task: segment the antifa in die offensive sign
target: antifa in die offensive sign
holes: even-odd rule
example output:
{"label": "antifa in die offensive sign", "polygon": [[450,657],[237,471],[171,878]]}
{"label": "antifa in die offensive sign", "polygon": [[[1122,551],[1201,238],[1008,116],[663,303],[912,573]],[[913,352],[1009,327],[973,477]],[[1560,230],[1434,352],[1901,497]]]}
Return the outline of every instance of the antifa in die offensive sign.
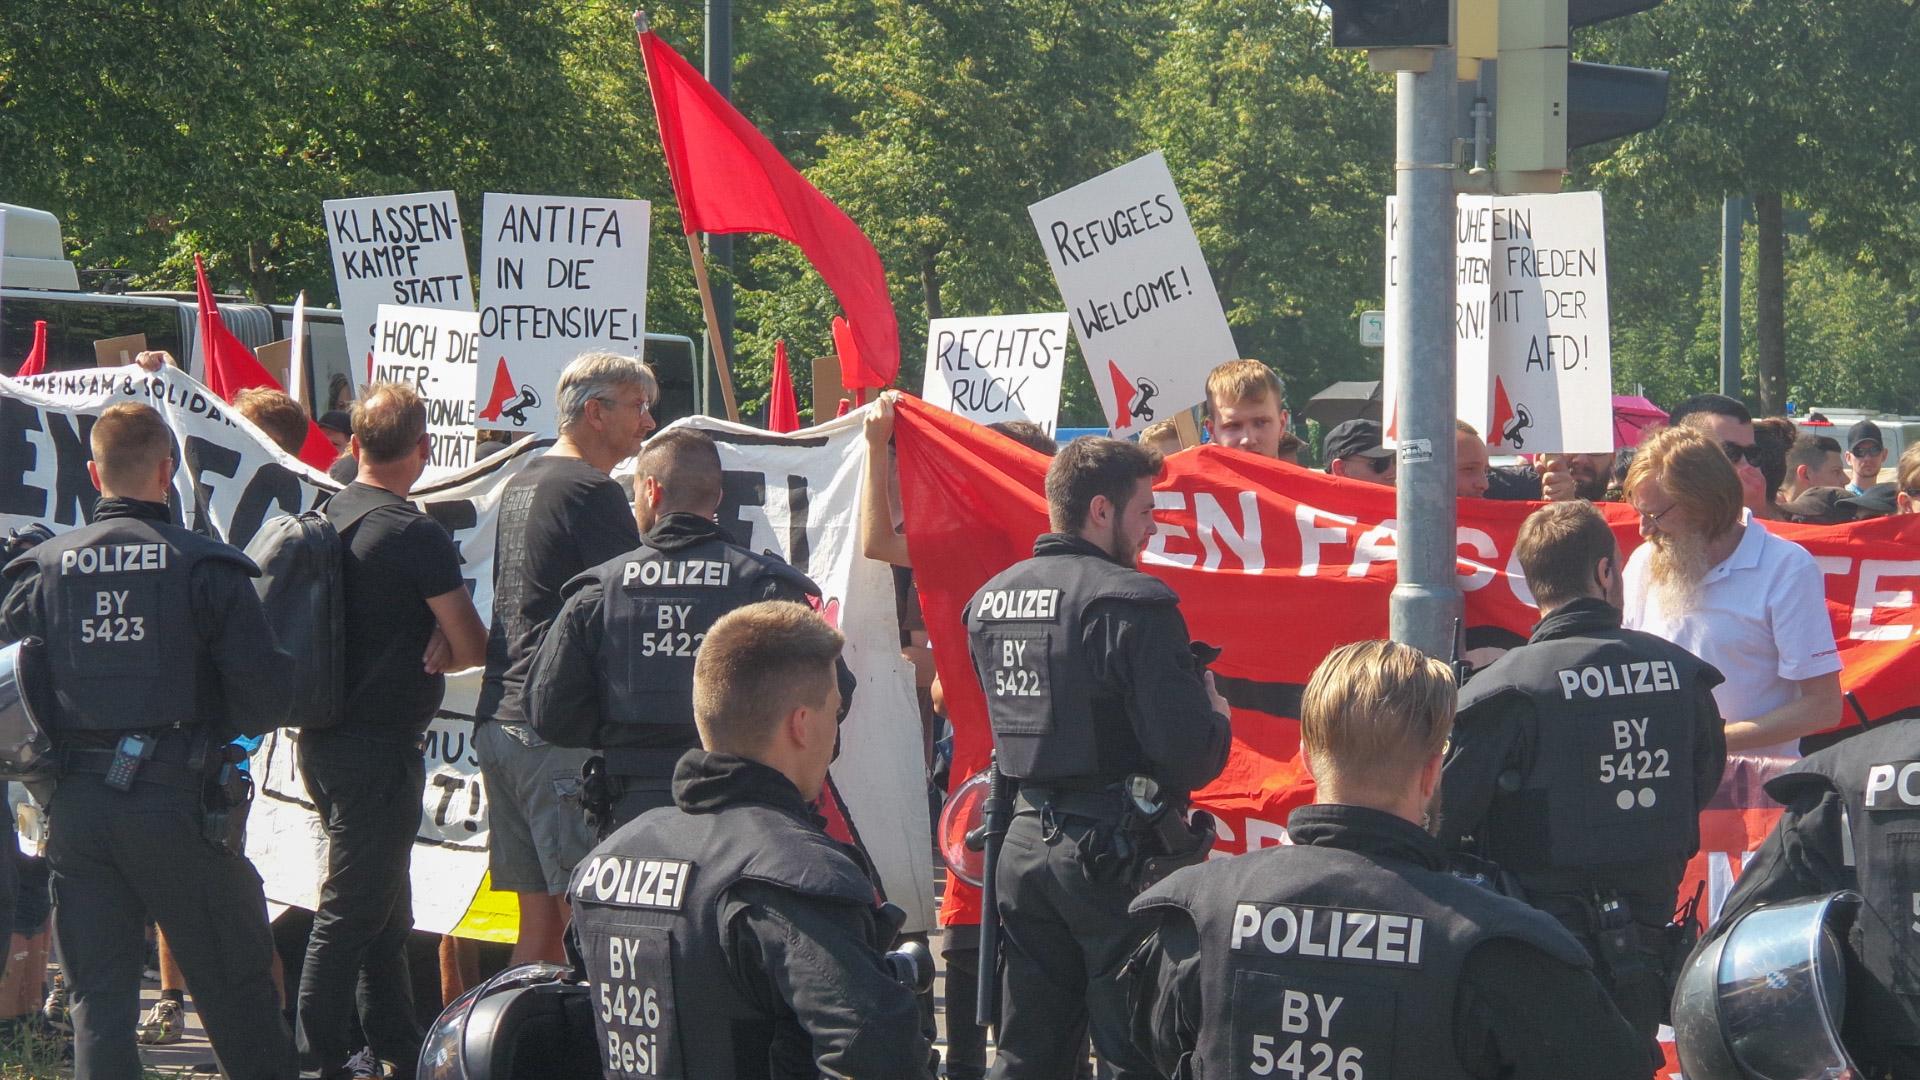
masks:
{"label": "antifa in die offensive sign", "polygon": [[477,426],[493,430],[555,434],[558,425],[552,391],[563,368],[581,353],[597,349],[640,356],[644,348],[650,204],[642,200],[579,198],[488,193],[484,201],[479,323],[481,339],[475,394]]}
{"label": "antifa in die offensive sign", "polygon": [[933,320],[929,325],[928,344],[922,399],[983,424],[1016,420],[1032,421],[1051,435],[1055,431],[1065,360],[1069,316],[1063,312]]}
{"label": "antifa in die offensive sign", "polygon": [[451,191],[326,201],[323,210],[332,256],[354,382],[362,385],[370,378],[379,306],[387,304],[472,312],[474,300],[457,202]]}
{"label": "antifa in die offensive sign", "polygon": [[466,311],[451,311],[383,305],[379,306],[373,372],[374,381],[403,383],[412,387],[425,399],[431,448],[425,477],[429,480],[466,468],[475,461],[474,388],[479,342],[477,313]]}
{"label": "antifa in die offensive sign", "polygon": [[1214,366],[1239,355],[1206,262],[1163,155],[1157,151],[1029,207],[1029,212],[1064,300],[1110,429],[1117,435],[1131,434],[1204,400],[1206,375]]}

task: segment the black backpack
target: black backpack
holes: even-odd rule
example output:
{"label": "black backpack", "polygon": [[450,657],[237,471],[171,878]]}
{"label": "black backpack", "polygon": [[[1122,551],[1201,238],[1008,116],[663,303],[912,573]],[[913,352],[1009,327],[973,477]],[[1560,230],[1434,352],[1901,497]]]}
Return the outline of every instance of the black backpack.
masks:
{"label": "black backpack", "polygon": [[245,550],[261,572],[254,585],[277,643],[295,659],[293,705],[284,726],[313,730],[339,725],[352,696],[345,684],[345,609],[342,535],[386,502],[365,509],[337,529],[323,508],[265,521]]}

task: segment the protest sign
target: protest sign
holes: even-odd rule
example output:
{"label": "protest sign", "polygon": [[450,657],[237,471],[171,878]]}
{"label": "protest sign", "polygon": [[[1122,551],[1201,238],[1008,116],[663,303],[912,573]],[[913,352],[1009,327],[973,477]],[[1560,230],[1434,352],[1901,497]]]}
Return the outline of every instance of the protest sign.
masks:
{"label": "protest sign", "polygon": [[97,367],[113,367],[131,364],[140,352],[147,351],[148,345],[146,335],[141,333],[96,340],[93,344]]}
{"label": "protest sign", "polygon": [[[899,655],[891,573],[857,554],[859,490],[865,467],[862,415],[772,441],[765,433],[700,419],[719,443],[726,472],[720,520],[753,549],[779,551],[813,576],[827,594],[826,612],[848,635],[847,657],[860,681],[845,750],[834,768],[852,824],[876,859],[890,898],[908,910],[918,929],[929,926],[933,911],[926,801],[917,720],[910,673]],[[173,497],[184,525],[244,547],[267,518],[313,508],[340,486],[274,446],[265,435],[182,371],[126,367],[60,372],[22,380],[0,379],[0,530],[40,522],[59,532],[84,522],[99,495],[87,477],[88,435],[93,419],[112,404],[134,400],[160,409],[180,443]],[[470,741],[479,672],[450,676],[447,695],[427,737],[427,778],[413,865],[415,920],[421,929],[508,941],[516,937],[511,899],[481,890],[486,871],[487,807]],[[253,759],[259,792],[249,823],[249,851],[274,903],[310,908],[316,902],[326,840],[293,765],[293,741],[279,731],[267,737]],[[450,532],[469,592],[483,617],[491,615],[495,532],[503,485],[553,443],[535,438],[412,491],[408,498]]]}
{"label": "protest sign", "polygon": [[[1611,452],[1614,448],[1608,300],[1602,198],[1596,191],[1550,195],[1457,197],[1455,269],[1456,415],[1476,427],[1494,453]],[[1387,305],[1396,311],[1417,283],[1406,281],[1391,250],[1400,224],[1397,200],[1387,199]],[[1396,372],[1387,364],[1382,389],[1389,441],[1395,436]],[[1400,324],[1387,319],[1388,356],[1398,340]]]}
{"label": "protest sign", "polygon": [[378,306],[385,304],[473,311],[474,301],[457,200],[451,190],[399,195],[325,201],[324,210],[349,357],[349,374],[357,386],[367,382],[372,361]]}
{"label": "protest sign", "polygon": [[564,366],[582,352],[598,349],[641,356],[644,344],[650,205],[644,200],[577,198],[487,193],[484,200],[480,319],[481,347],[475,393],[476,419],[482,429],[555,434],[556,416],[553,389]]}
{"label": "protest sign", "polygon": [[373,380],[404,383],[415,388],[424,399],[428,414],[428,432],[432,443],[426,477],[433,480],[472,465],[475,459],[474,388],[479,341],[477,313],[403,307],[383,304],[378,308]]}
{"label": "protest sign", "polygon": [[1013,420],[1033,421],[1052,435],[1056,426],[1065,361],[1069,316],[1064,312],[966,318],[942,319],[930,321],[922,399],[982,424]]}
{"label": "protest sign", "polygon": [[1157,151],[1031,206],[1029,211],[1074,326],[1109,428],[1115,435],[1128,435],[1204,400],[1206,375],[1215,365],[1239,356],[1216,289],[1163,155]]}

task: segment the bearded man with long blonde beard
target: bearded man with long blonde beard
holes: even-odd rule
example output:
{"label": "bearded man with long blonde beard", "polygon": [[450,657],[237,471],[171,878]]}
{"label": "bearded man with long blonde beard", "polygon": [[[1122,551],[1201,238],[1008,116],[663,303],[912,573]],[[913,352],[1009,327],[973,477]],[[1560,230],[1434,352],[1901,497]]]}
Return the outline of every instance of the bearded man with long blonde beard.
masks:
{"label": "bearded man with long blonde beard", "polygon": [[1630,557],[1625,572],[1624,626],[1667,638],[1717,667],[1727,678],[1713,693],[1724,719],[1728,752],[1792,759],[1799,758],[1798,739],[1832,726],[1841,718],[1840,663],[1825,603],[1822,571],[1803,548],[1769,533],[1742,504],[1741,480],[1723,448],[1699,430],[1681,427],[1662,430],[1643,443],[1626,478],[1625,495],[1639,515],[1643,545]]}

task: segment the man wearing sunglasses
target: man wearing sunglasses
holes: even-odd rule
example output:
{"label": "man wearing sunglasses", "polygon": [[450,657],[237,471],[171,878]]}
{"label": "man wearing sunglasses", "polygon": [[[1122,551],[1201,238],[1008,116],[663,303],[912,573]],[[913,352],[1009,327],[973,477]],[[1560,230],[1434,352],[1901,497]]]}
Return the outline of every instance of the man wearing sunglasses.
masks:
{"label": "man wearing sunglasses", "polygon": [[1752,415],[1744,404],[1733,398],[1717,394],[1701,394],[1685,400],[1671,412],[1669,426],[1688,426],[1700,431],[1719,444],[1733,465],[1740,482],[1743,506],[1758,516],[1771,517],[1775,513],[1761,468],[1761,452],[1756,440]]}
{"label": "man wearing sunglasses", "polygon": [[1873,421],[1863,419],[1852,425],[1847,434],[1846,464],[1850,477],[1847,487],[1852,495],[1861,495],[1878,483],[1878,475],[1885,461],[1887,453],[1881,431]]}

